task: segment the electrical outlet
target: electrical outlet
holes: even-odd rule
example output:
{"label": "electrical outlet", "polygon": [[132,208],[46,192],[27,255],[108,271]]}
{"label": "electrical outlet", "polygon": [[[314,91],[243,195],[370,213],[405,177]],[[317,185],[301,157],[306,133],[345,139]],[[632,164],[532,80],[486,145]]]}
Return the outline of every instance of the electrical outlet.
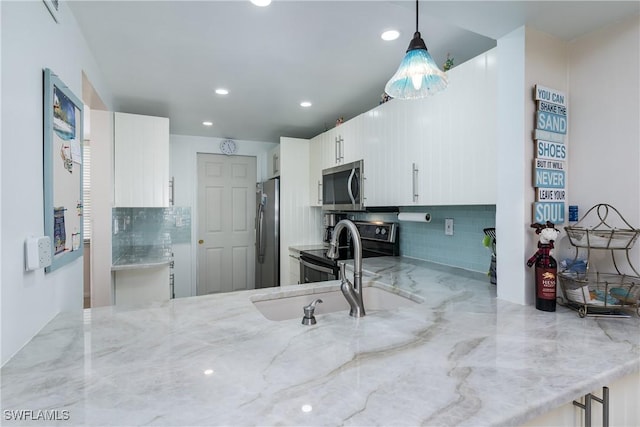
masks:
{"label": "electrical outlet", "polygon": [[454,223],[453,218],[446,218],[445,221],[445,235],[453,235],[454,233]]}
{"label": "electrical outlet", "polygon": [[25,240],[25,270],[30,271],[50,266],[52,261],[51,254],[51,239],[47,236],[40,237],[31,237]]}

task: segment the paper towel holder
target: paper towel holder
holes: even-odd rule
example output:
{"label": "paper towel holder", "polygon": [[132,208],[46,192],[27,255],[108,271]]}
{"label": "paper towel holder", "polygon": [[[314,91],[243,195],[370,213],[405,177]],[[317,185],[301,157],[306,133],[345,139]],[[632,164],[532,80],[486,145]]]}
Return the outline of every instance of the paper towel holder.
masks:
{"label": "paper towel holder", "polygon": [[398,220],[400,221],[421,222],[425,222],[429,223],[432,219],[432,215],[428,212],[402,212],[398,214]]}

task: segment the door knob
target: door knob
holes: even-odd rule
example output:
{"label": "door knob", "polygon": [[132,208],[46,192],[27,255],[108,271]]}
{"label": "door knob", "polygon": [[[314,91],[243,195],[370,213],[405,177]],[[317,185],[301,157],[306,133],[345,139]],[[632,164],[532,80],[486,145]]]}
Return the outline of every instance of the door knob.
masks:
{"label": "door knob", "polygon": [[200,244],[203,244],[204,242],[205,241],[201,239],[197,242]]}

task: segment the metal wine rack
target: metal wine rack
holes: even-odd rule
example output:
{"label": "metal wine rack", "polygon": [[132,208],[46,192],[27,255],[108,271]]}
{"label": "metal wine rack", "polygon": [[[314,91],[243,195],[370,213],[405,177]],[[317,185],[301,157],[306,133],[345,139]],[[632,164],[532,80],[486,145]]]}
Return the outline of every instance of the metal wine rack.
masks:
{"label": "metal wine rack", "polygon": [[[570,242],[575,249],[574,261],[558,274],[563,296],[559,298],[561,303],[577,311],[580,317],[595,316],[629,317],[634,312],[640,316],[640,275],[631,261],[629,252],[637,240],[640,230],[631,226],[613,206],[606,204],[598,204],[589,209],[585,215],[574,225],[564,227]],[[590,261],[595,250],[610,250],[614,272],[597,272]],[[580,250],[587,251],[587,259],[585,272],[570,268],[577,262]],[[623,253],[626,260],[626,265],[632,273],[623,273],[620,258]]]}

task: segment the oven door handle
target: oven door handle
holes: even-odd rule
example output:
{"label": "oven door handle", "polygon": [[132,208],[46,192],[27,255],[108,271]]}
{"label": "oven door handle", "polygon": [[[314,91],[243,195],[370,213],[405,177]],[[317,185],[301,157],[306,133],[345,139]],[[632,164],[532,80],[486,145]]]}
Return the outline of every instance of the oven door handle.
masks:
{"label": "oven door handle", "polygon": [[320,266],[316,264],[311,263],[304,261],[301,257],[300,262],[303,266],[304,266],[309,268],[315,270],[333,275],[334,275],[334,271],[330,268]]}

